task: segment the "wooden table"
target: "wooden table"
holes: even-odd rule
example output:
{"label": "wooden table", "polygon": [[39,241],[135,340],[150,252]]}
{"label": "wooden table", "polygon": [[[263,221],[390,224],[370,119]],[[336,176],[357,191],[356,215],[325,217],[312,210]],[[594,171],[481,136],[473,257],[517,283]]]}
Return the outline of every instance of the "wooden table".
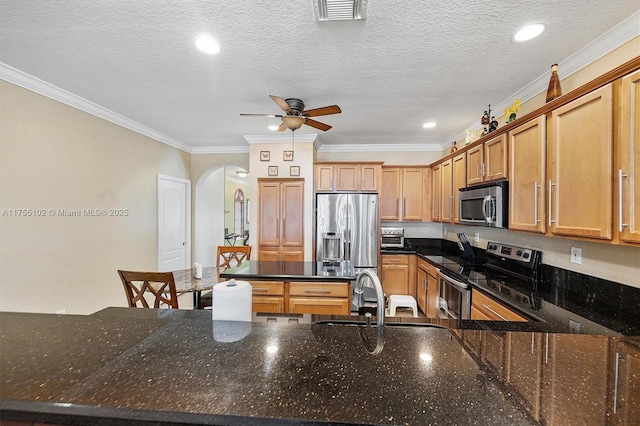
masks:
{"label": "wooden table", "polygon": [[199,309],[200,305],[201,291],[212,290],[214,285],[218,283],[218,267],[203,267],[202,278],[198,279],[194,278],[192,269],[173,271],[174,278],[176,286],[176,290],[178,294],[189,292],[193,293],[193,309]]}

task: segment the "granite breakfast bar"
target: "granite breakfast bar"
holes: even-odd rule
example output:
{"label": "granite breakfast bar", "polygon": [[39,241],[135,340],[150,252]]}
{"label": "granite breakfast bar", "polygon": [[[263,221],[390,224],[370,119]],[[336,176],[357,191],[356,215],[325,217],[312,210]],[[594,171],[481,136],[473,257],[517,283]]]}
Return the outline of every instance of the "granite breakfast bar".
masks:
{"label": "granite breakfast bar", "polygon": [[[505,424],[513,425],[560,424],[600,425],[617,418],[618,424],[637,424],[638,403],[637,389],[640,352],[638,340],[621,336],[577,335],[519,331],[507,332],[483,329],[481,323],[469,329],[448,329],[414,319],[415,324],[389,323],[385,330],[384,349],[380,355],[370,356],[365,350],[358,331],[373,330],[349,321],[362,317],[312,316],[308,324],[212,321],[209,311],[108,308],[88,316],[11,313],[0,313],[0,418],[5,421],[75,424],[129,424],[134,421],[158,424]],[[611,372],[617,361],[617,376]]]}

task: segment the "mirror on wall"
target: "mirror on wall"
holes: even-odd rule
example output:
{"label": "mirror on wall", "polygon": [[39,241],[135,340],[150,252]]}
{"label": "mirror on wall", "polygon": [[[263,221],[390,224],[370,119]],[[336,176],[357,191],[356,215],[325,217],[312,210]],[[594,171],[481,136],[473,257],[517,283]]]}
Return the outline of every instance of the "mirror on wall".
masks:
{"label": "mirror on wall", "polygon": [[248,172],[240,167],[230,166],[225,167],[224,213],[225,245],[246,245],[249,237],[249,181]]}

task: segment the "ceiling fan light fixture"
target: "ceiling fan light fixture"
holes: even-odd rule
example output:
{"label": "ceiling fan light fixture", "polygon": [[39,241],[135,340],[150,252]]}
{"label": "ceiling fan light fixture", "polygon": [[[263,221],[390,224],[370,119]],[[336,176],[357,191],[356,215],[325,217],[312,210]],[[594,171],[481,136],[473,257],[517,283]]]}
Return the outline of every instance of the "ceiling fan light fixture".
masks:
{"label": "ceiling fan light fixture", "polygon": [[279,127],[280,126],[274,125],[267,126],[269,127],[267,128],[271,131],[277,131]]}
{"label": "ceiling fan light fixture", "polygon": [[367,7],[368,0],[313,0],[314,13],[317,21],[354,20],[362,20],[366,19]]}
{"label": "ceiling fan light fixture", "polygon": [[546,28],[546,24],[539,22],[537,23],[529,24],[525,26],[520,29],[511,37],[514,42],[522,42],[530,40],[540,35]]}
{"label": "ceiling fan light fixture", "polygon": [[288,115],[281,118],[284,123],[289,130],[294,131],[298,129],[305,123],[306,119],[305,117]]}

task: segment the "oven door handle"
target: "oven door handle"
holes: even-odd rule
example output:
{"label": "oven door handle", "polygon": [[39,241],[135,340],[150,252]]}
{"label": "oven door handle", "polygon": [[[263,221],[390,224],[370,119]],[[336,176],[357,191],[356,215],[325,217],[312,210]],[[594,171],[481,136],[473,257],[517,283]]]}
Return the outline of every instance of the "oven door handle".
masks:
{"label": "oven door handle", "polygon": [[447,283],[452,285],[462,290],[466,290],[469,288],[469,284],[455,280],[449,276],[443,274],[440,270],[441,269],[436,269],[439,279],[444,279]]}

